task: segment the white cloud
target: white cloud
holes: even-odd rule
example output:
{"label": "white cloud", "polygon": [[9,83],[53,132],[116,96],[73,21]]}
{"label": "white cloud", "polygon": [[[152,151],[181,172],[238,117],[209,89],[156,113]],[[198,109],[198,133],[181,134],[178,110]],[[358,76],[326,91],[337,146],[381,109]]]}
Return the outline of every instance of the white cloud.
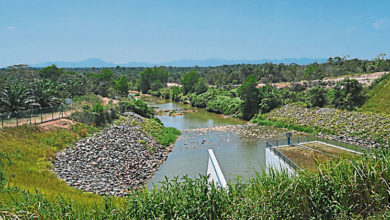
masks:
{"label": "white cloud", "polygon": [[17,28],[14,26],[8,26],[7,28],[10,30],[15,30]]}
{"label": "white cloud", "polygon": [[373,27],[376,29],[381,30],[385,29],[390,28],[390,19],[386,18],[382,18],[377,20],[373,23]]}

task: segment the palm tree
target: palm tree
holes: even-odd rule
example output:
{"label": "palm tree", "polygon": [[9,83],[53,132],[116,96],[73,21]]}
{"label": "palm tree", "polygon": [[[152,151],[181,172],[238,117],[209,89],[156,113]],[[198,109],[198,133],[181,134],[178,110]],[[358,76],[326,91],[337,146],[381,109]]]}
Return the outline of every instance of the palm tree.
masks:
{"label": "palm tree", "polygon": [[29,90],[25,87],[19,84],[14,84],[16,85],[12,85],[2,88],[0,91],[0,111],[3,112],[7,112],[23,110],[37,106],[39,106],[39,104],[35,102],[35,100],[30,90]]}
{"label": "palm tree", "polygon": [[57,91],[56,84],[52,81],[47,79],[42,81],[42,80],[35,82],[33,86],[32,87],[32,92],[34,96],[35,100],[40,107],[46,107],[50,106],[57,105],[61,102],[56,96],[57,96]]}

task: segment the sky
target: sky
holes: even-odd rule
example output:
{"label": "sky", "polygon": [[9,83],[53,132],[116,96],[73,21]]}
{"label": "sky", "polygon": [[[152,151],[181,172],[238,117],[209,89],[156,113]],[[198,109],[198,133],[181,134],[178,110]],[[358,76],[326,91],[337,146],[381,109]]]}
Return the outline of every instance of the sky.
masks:
{"label": "sky", "polygon": [[371,59],[382,53],[390,54],[390,0],[384,0],[258,0],[153,0],[104,0],[0,0],[0,67],[22,63],[32,64],[48,61],[79,61],[91,58],[99,58],[109,62],[120,64],[132,61],[154,63],[184,59],[193,59],[202,60],[212,58],[235,60],[249,59],[310,58],[326,58],[334,56]]}

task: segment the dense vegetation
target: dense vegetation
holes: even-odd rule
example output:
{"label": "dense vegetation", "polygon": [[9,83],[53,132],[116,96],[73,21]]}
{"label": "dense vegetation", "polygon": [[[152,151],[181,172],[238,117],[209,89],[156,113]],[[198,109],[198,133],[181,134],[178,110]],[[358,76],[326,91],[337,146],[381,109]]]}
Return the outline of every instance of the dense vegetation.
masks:
{"label": "dense vegetation", "polygon": [[[312,80],[344,75],[382,71],[390,71],[390,59],[384,59],[384,53],[373,60],[350,59],[337,57],[330,58],[324,63],[315,63],[308,65],[286,64],[275,64],[269,63],[254,65],[247,64],[237,65],[226,65],[215,67],[187,67],[127,68],[123,67],[109,68],[85,68],[61,69],[53,65],[42,69],[0,69],[0,111],[3,112],[57,105],[65,98],[71,98],[91,93],[105,97],[126,96],[129,89],[157,94],[160,89],[166,87],[166,82],[183,83],[184,94],[195,92],[199,95],[207,90],[207,84],[221,88],[244,83],[248,76],[252,75],[260,83],[293,82],[304,80]],[[335,100],[335,105],[339,104],[348,108],[342,100]],[[188,75],[189,71],[193,74]]]}

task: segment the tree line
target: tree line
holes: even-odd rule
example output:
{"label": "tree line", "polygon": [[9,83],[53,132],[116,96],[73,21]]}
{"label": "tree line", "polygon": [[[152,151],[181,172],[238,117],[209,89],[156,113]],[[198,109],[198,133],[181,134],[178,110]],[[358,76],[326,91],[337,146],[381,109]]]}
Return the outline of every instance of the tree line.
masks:
{"label": "tree line", "polygon": [[[338,57],[330,57],[326,63],[314,63],[307,65],[287,64],[275,64],[269,63],[252,65],[248,64],[226,65],[214,67],[173,67],[137,68],[120,67],[110,68],[59,68],[54,65],[45,68],[13,69],[0,69],[0,112],[14,111],[32,108],[51,106],[59,104],[66,98],[71,98],[91,93],[107,97],[126,96],[129,90],[137,90],[159,96],[166,96],[173,99],[186,102],[191,102],[195,105],[204,105],[200,98],[195,97],[208,93],[200,97],[214,97],[219,92],[216,88],[229,93],[221,92],[223,97],[219,101],[237,97],[247,105],[252,97],[245,95],[246,85],[253,85],[260,82],[266,84],[279,82],[296,82],[302,80],[318,80],[329,77],[359,73],[364,73],[390,70],[390,59],[384,59],[386,55],[382,54],[372,60],[351,59]],[[347,92],[336,90],[329,91],[320,85],[309,86],[310,90],[296,83],[288,88],[275,90],[270,84],[255,91],[248,91],[248,94],[259,93],[257,108],[264,112],[281,104],[292,102],[305,102],[309,106],[315,106],[332,105],[340,108],[351,109],[359,105],[349,102],[361,103],[361,97],[357,102],[354,97],[341,98],[345,93],[353,94],[362,89],[357,85],[351,86],[357,91]],[[166,82],[174,82],[182,84],[183,88],[166,88]],[[211,110],[219,109],[215,102]],[[233,104],[238,105],[237,99]],[[249,105],[243,109],[250,109]],[[240,89],[235,88],[241,85]],[[349,84],[352,82],[343,82]]]}

